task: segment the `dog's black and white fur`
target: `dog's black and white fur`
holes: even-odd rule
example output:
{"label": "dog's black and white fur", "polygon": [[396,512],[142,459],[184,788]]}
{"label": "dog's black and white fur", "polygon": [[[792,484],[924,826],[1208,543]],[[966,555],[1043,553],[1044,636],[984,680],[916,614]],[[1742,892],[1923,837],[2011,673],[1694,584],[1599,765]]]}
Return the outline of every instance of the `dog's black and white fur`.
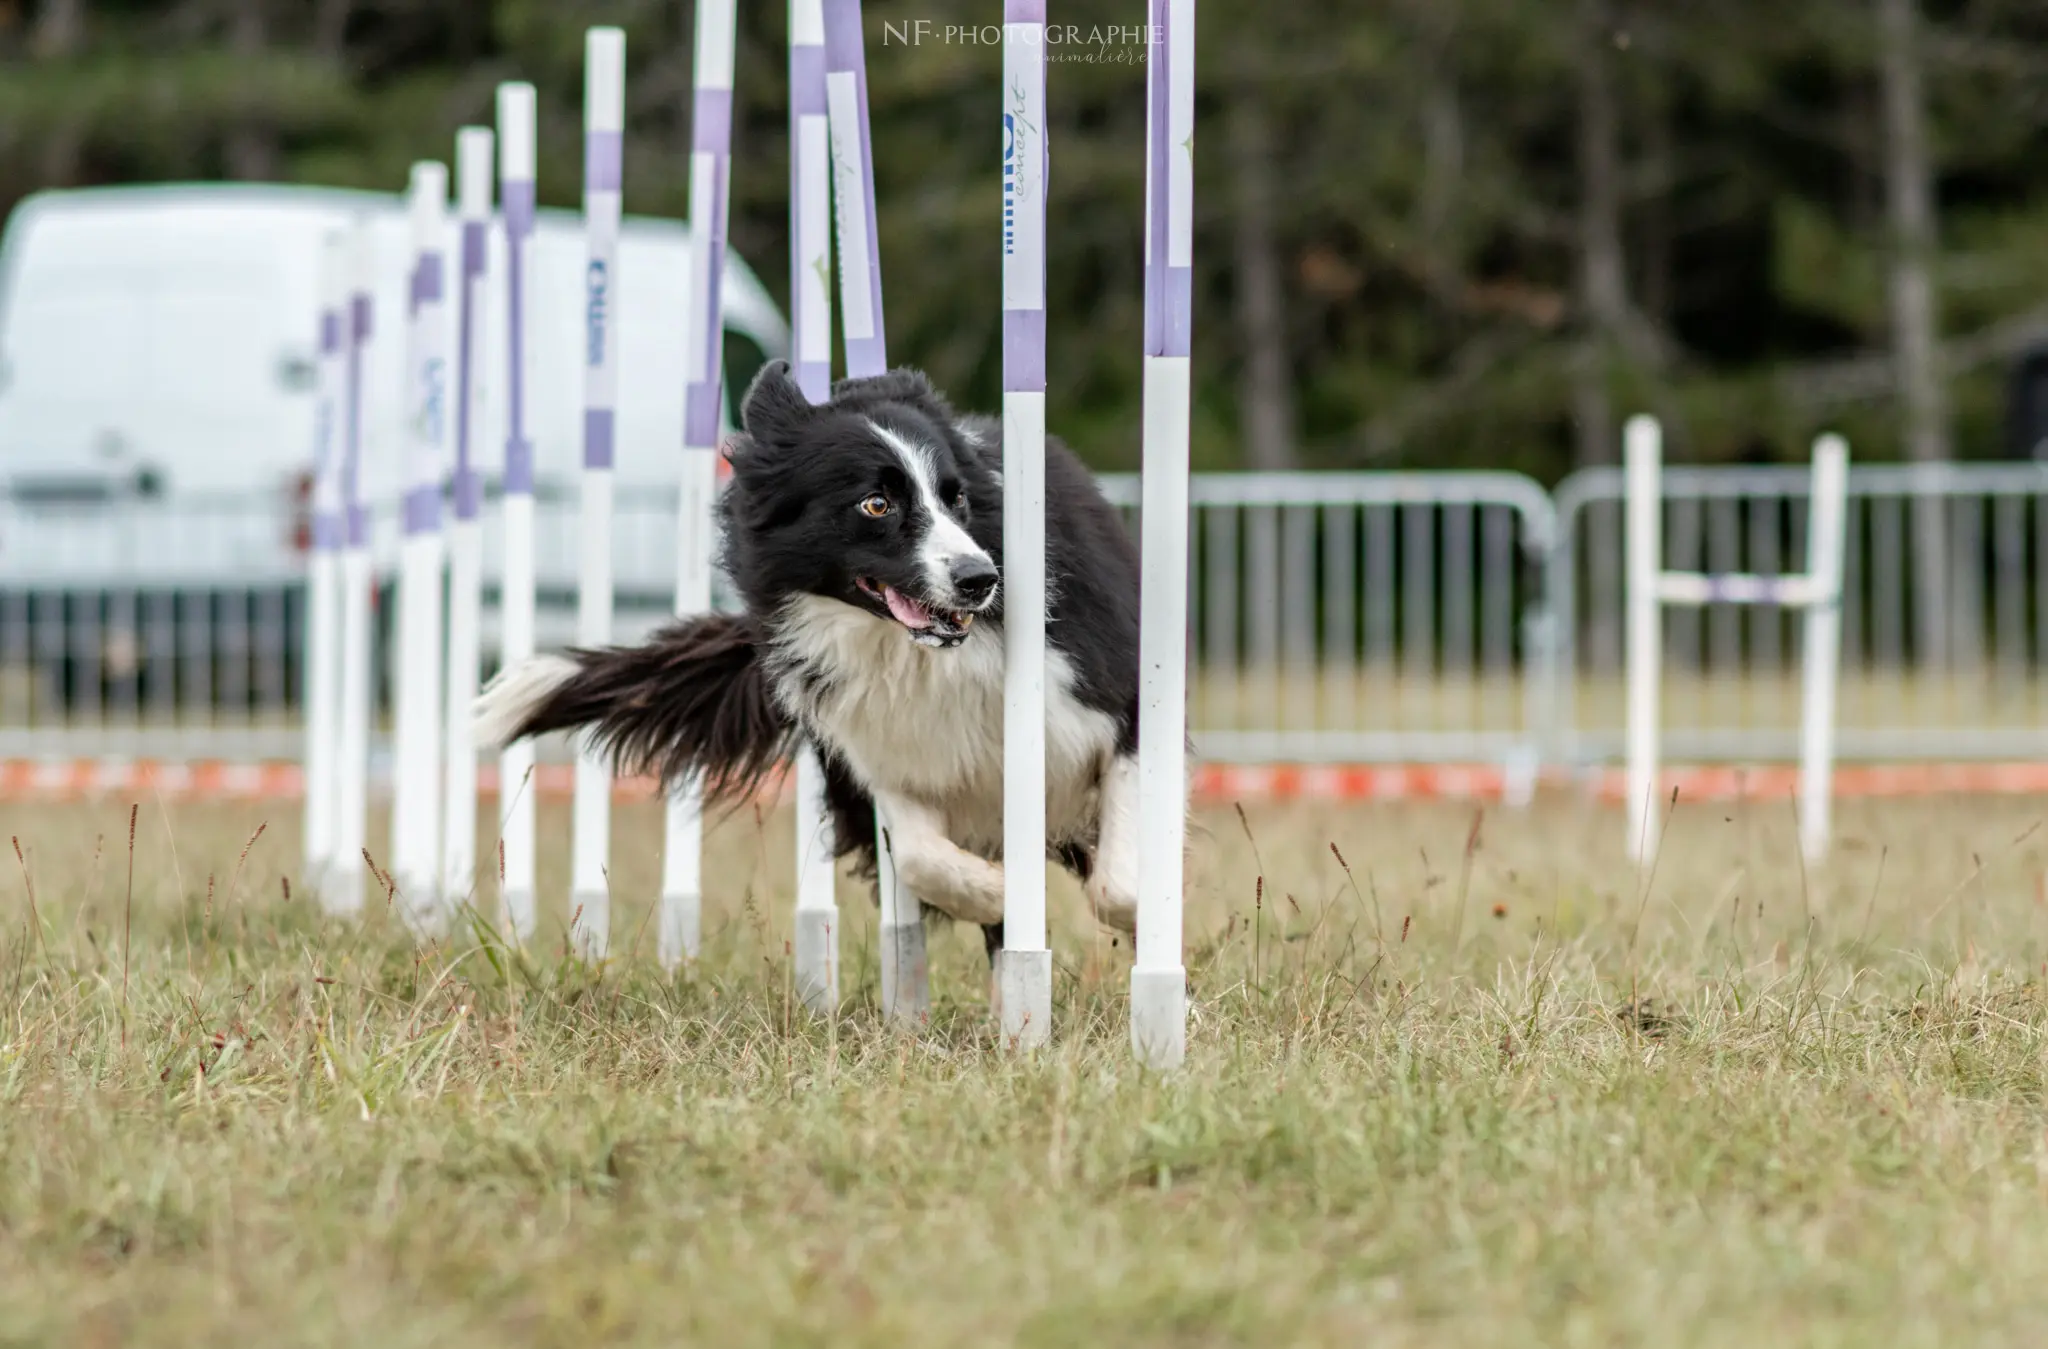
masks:
{"label": "dog's black and white fur", "polygon": [[[803,738],[819,748],[838,847],[874,875],[878,804],[899,880],[931,907],[983,926],[994,952],[1002,915],[1004,693],[1003,528],[1000,427],[993,419],[956,415],[918,371],[840,382],[827,403],[811,405],[780,361],[763,370],[744,399],[744,431],[727,450],[734,473],[721,499],[722,564],[745,603],[745,615],[678,619],[641,646],[549,655],[500,676],[478,702],[478,735],[485,744],[584,726],[624,771],[656,771],[669,785],[696,778],[713,797],[748,793]],[[1047,849],[1081,879],[1098,919],[1127,933],[1135,929],[1139,563],[1126,529],[1075,455],[1048,437],[1046,466],[1048,590],[1046,712]]]}

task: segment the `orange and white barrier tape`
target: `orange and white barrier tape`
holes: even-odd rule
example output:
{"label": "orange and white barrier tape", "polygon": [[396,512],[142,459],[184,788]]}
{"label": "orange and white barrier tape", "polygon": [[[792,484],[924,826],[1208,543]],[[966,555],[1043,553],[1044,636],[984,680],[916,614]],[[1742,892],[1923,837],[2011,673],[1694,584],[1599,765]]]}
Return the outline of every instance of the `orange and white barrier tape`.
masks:
{"label": "orange and white barrier tape", "polygon": [[[301,795],[304,776],[297,762],[164,761],[89,759],[0,759],[0,800],[15,802],[154,794],[169,799],[290,799]],[[1508,775],[1498,764],[1246,765],[1211,763],[1195,767],[1190,787],[1197,802],[1264,801],[1358,801],[1500,799],[1505,793]],[[2048,793],[2048,762],[1838,765],[1833,778],[1836,797]],[[1661,775],[1664,795],[1676,788],[1682,800],[1784,797],[1797,791],[1798,768],[1786,765],[1722,766],[1666,766]],[[1625,773],[1603,769],[1582,776],[1546,775],[1545,786],[1584,791],[1603,801],[1618,802],[1625,798]],[[541,798],[568,798],[573,786],[573,764],[547,763],[536,766],[532,787]],[[614,785],[618,800],[650,799],[657,792],[653,779],[629,778]],[[792,790],[786,774],[778,774],[762,792],[764,802],[787,800]],[[480,768],[480,790],[495,795],[498,786],[495,763]]]}

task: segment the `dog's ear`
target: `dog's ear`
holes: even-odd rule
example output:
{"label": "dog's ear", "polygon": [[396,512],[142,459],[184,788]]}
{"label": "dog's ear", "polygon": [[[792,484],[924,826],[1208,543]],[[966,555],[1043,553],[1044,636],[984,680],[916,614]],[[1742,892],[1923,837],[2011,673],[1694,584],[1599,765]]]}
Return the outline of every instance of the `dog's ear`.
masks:
{"label": "dog's ear", "polygon": [[996,436],[989,434],[990,428],[984,419],[957,417],[946,423],[951,433],[955,457],[964,465],[988,471],[999,471],[1001,464],[1001,447]]}
{"label": "dog's ear", "polygon": [[908,367],[900,367],[876,376],[844,379],[834,386],[831,398],[835,405],[865,407],[894,403],[914,407],[941,424],[951,420],[950,407],[922,371]]}
{"label": "dog's ear", "polygon": [[812,413],[812,406],[792,376],[789,361],[778,359],[765,365],[751,384],[743,402],[742,421],[750,440],[772,444],[784,442]]}

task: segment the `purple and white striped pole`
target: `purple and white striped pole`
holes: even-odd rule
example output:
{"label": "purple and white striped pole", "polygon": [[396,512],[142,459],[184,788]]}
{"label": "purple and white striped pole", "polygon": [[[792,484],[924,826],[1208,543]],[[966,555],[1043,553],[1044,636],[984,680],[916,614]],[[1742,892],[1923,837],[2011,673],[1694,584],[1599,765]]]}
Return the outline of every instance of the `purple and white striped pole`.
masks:
{"label": "purple and white striped pole", "polygon": [[371,689],[370,559],[367,515],[361,490],[366,360],[372,329],[376,261],[373,223],[366,218],[356,221],[353,234],[344,377],[343,454],[341,470],[342,535],[340,685],[332,884],[323,888],[322,899],[329,912],[355,914],[363,904],[363,852],[367,839],[367,768]]}
{"label": "purple and white striped pole", "polygon": [[445,900],[460,903],[476,891],[477,760],[471,712],[480,683],[481,561],[480,487],[473,448],[482,423],[481,332],[488,252],[487,235],[492,206],[495,138],[489,127],[465,127],[457,135],[456,171],[460,235],[456,288],[456,339],[454,424],[453,517],[448,530],[449,577],[444,826],[442,848],[442,889]]}
{"label": "purple and white striped pole", "polygon": [[[686,325],[685,418],[678,507],[677,615],[690,616],[711,609],[712,500],[715,491],[722,387],[722,280],[727,222],[736,30],[736,0],[699,0],[696,13],[690,211],[691,274]],[[685,784],[668,801],[658,944],[659,959],[671,967],[698,954],[701,932],[702,801],[696,784]]]}
{"label": "purple and white striped pole", "polygon": [[1046,637],[1045,517],[1046,199],[1048,156],[1045,121],[1045,0],[1005,0],[1003,122],[1003,450],[1005,705],[1004,736],[1004,918],[998,971],[1001,1035],[1013,1049],[1036,1048],[1050,1037],[1051,963],[1046,924],[1045,701]]}
{"label": "purple and white striped pole", "polygon": [[422,162],[412,167],[409,188],[412,260],[409,278],[401,553],[397,600],[398,670],[392,810],[392,859],[402,917],[415,933],[433,935],[443,930],[447,911],[439,903],[440,800],[442,793],[440,724],[443,560],[441,532],[441,494],[448,391],[444,263],[448,175],[442,163]]}
{"label": "purple and white striped pole", "polygon": [[[532,351],[529,334],[536,191],[536,103],[534,86],[527,83],[500,84],[497,95],[500,195],[506,241],[507,427],[503,489],[504,558],[501,585],[501,656],[503,669],[516,669],[532,657],[535,648],[534,449],[527,420]],[[521,943],[533,937],[537,921],[535,892],[536,814],[531,778],[536,755],[532,741],[524,738],[505,747],[500,758],[500,807],[504,913],[512,936]]]}
{"label": "purple and white striped pole", "polygon": [[848,377],[857,379],[886,373],[887,365],[862,19],[861,0],[824,0],[827,108],[831,137],[841,276],[841,318]]}
{"label": "purple and white striped pole", "polygon": [[[578,642],[587,648],[612,641],[613,611],[613,470],[618,374],[618,241],[622,204],[625,35],[618,27],[594,27],[586,35],[584,223],[587,243],[583,309],[584,403]],[[586,959],[601,959],[607,950],[610,924],[608,875],[611,777],[607,763],[586,743],[577,756],[572,814],[571,936],[574,949]]]}
{"label": "purple and white striped pole", "polygon": [[[826,401],[830,395],[831,347],[831,193],[822,0],[791,0],[789,24],[791,252],[791,311],[794,366],[799,387],[813,403]],[[796,751],[796,900],[793,954],[796,992],[813,1013],[828,1014],[838,1002],[837,919],[833,836],[825,802],[823,771],[814,748],[806,743]]]}
{"label": "purple and white striped pole", "polygon": [[[841,284],[841,326],[849,378],[885,374],[887,366],[861,7],[860,0],[823,0],[827,100]],[[928,1017],[930,1004],[927,958],[921,906],[915,895],[898,883],[892,855],[885,843],[877,852],[881,914],[881,999],[885,1017],[919,1023]],[[887,824],[877,809],[878,837],[887,840]]]}
{"label": "purple and white striped pole", "polygon": [[341,485],[341,423],[345,398],[344,334],[348,316],[348,237],[339,230],[322,241],[318,327],[318,393],[316,398],[312,510],[312,548],[308,564],[308,642],[306,658],[307,739],[305,753],[304,882],[324,896],[335,852],[337,741],[339,730],[340,559],[345,529]]}
{"label": "purple and white striped pole", "polygon": [[1186,985],[1181,953],[1186,782],[1186,638],[1189,481],[1195,0],[1149,0],[1144,394],[1142,458],[1140,716],[1138,787],[1139,886],[1135,961],[1131,978],[1131,1034],[1134,1053],[1146,1066],[1169,1070],[1183,1062],[1186,1036]]}

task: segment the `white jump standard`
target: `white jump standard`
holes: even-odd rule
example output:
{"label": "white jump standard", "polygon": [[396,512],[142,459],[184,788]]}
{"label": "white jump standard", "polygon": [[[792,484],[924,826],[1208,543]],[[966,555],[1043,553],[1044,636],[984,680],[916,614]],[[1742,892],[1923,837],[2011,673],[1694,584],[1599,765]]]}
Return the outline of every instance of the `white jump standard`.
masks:
{"label": "white jump standard", "polygon": [[1825,857],[1829,839],[1846,521],[1847,445],[1839,435],[1824,435],[1815,440],[1805,574],[1775,576],[1667,572],[1662,567],[1661,429],[1654,419],[1638,415],[1625,428],[1627,520],[1627,787],[1629,848],[1639,861],[1656,855],[1662,792],[1659,785],[1661,607],[1722,603],[1775,605],[1804,611],[1800,792],[1800,846],[1809,862]]}

